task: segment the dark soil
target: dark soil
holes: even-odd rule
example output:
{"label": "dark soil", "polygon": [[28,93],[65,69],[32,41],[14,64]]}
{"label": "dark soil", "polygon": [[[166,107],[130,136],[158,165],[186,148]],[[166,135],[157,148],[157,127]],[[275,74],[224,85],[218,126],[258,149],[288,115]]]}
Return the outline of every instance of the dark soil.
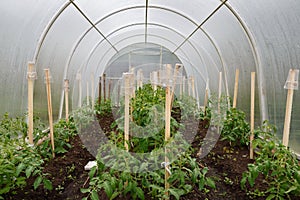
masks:
{"label": "dark soil", "polygon": [[[93,155],[97,155],[93,151],[103,138],[98,138],[95,129],[99,126],[98,122],[94,122],[87,128],[82,133],[81,137],[77,136],[72,139],[72,147],[66,154],[58,156],[45,165],[44,172],[49,173],[53,186],[53,191],[47,191],[40,187],[36,190],[33,190],[33,186],[34,178],[28,179],[26,187],[21,190],[16,190],[7,195],[5,199],[11,199],[38,200],[45,199],[58,200],[67,199],[74,200],[81,199],[85,196],[80,192],[80,188],[84,188],[88,187],[88,172],[84,170],[84,166],[90,161],[95,159]],[[247,168],[247,164],[253,162],[248,158],[249,150],[245,147],[241,147],[237,146],[233,147],[226,141],[218,141],[208,155],[199,160],[199,151],[202,142],[207,132],[207,123],[204,121],[194,123],[185,122],[188,128],[185,133],[187,139],[195,150],[195,156],[200,166],[205,166],[209,168],[208,176],[213,178],[216,184],[216,189],[210,189],[209,193],[204,193],[196,188],[190,193],[182,197],[183,200],[196,200],[200,199],[219,200],[245,200],[250,199],[245,191],[241,190],[240,185],[240,181],[242,174]],[[100,122],[102,130],[111,131],[110,125],[114,118],[111,114],[110,116],[100,117]],[[94,148],[87,150],[83,144],[88,144],[88,146],[95,144]],[[103,191],[100,195],[100,200],[108,199]],[[256,186],[261,189],[265,187],[261,180]],[[130,199],[130,197],[122,198],[120,196],[119,200]],[[257,199],[266,199],[264,198],[254,198]]]}

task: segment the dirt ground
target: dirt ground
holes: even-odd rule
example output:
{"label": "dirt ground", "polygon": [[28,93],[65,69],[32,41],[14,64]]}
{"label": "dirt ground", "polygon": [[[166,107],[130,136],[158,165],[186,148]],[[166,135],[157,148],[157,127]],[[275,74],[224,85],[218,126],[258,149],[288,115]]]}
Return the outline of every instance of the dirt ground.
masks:
{"label": "dirt ground", "polygon": [[[45,165],[44,172],[49,173],[52,181],[53,187],[53,191],[47,191],[40,187],[35,191],[32,186],[34,178],[27,179],[28,184],[25,188],[14,191],[7,195],[5,199],[30,200],[52,199],[63,200],[69,199],[72,200],[82,199],[85,195],[80,192],[80,188],[86,188],[88,185],[88,172],[83,170],[88,161],[94,160],[95,151],[91,153],[84,147],[83,143],[91,145],[93,144],[97,145],[102,139],[97,137],[97,133],[92,131],[99,125],[96,120],[90,127],[85,129],[84,137],[75,136],[72,140],[72,148],[66,154],[58,156]],[[180,198],[183,200],[196,200],[200,199],[219,200],[245,200],[250,199],[244,191],[240,189],[240,181],[242,174],[247,168],[247,164],[253,162],[248,158],[249,150],[245,147],[231,147],[228,142],[219,140],[215,145],[208,155],[200,159],[196,153],[192,156],[196,157],[201,166],[207,166],[209,170],[208,176],[212,177],[216,184],[216,188],[205,194],[196,188],[190,193]],[[198,152],[202,142],[207,132],[207,123],[203,121],[196,122],[196,129],[194,121],[189,127],[187,122],[187,128],[186,133],[192,135],[189,139],[193,148]],[[107,131],[111,131],[110,125],[114,116],[107,116],[99,119],[102,129]],[[255,186],[261,188],[266,187],[262,181]],[[101,199],[107,199],[104,192],[99,195]],[[118,200],[130,199],[130,197],[124,198],[119,197]],[[263,198],[255,198],[258,199],[265,199]]]}

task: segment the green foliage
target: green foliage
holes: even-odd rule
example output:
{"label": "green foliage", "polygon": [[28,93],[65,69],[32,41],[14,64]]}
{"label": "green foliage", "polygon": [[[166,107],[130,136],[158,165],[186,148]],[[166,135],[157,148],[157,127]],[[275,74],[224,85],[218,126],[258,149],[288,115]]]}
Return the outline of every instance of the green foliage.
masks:
{"label": "green foliage", "polygon": [[225,118],[224,123],[221,134],[222,139],[220,140],[228,140],[231,144],[236,145],[240,145],[244,146],[249,144],[250,131],[250,127],[249,123],[245,120],[245,113],[242,111],[238,110],[235,108],[231,108],[231,109],[227,111],[226,120]]}
{"label": "green foliage", "polygon": [[[159,86],[155,91],[150,84],[146,84],[142,86],[144,87],[136,90],[135,97],[131,99],[130,106],[133,110],[132,111],[132,121],[130,121],[130,133],[135,133],[130,138],[130,151],[142,153],[149,152],[156,148],[160,148],[164,146],[165,116],[165,90]],[[121,138],[124,131],[124,107],[122,107],[120,113],[121,117],[117,119],[113,127],[118,125],[118,130]],[[171,116],[171,134],[175,133],[175,130],[179,128],[180,124]]]}
{"label": "green foliage", "polygon": [[[114,126],[118,125],[118,133],[113,132],[108,135],[109,141],[105,144],[101,145],[98,150],[97,163],[99,168],[94,168],[89,172],[90,179],[89,188],[81,188],[81,192],[87,195],[84,199],[99,199],[98,192],[104,190],[110,200],[120,196],[130,195],[131,199],[145,199],[145,195],[149,195],[156,199],[165,199],[167,192],[176,199],[185,194],[190,193],[195,185],[202,191],[209,192],[208,187],[215,188],[214,181],[206,176],[207,168],[201,169],[194,158],[190,157],[192,153],[183,137],[181,133],[177,131],[181,124],[171,117],[171,139],[165,143],[165,119],[165,90],[159,86],[157,90],[153,90],[151,84],[145,84],[143,87],[136,90],[135,97],[131,99],[130,106],[132,109],[132,120],[130,123],[130,132],[135,134],[130,136],[129,148],[129,152],[125,151],[124,136],[124,105],[121,106],[120,118],[116,120]],[[165,185],[165,169],[161,165],[162,159],[167,156],[170,163],[170,167],[171,175],[168,180],[170,187],[166,192]],[[192,114],[192,111],[195,101],[188,101],[193,106],[189,108],[189,105],[184,105],[184,101],[180,102],[178,100],[175,106],[179,106],[188,114]],[[167,155],[165,149],[168,149]]]}
{"label": "green foliage", "polygon": [[300,195],[300,168],[297,160],[294,154],[279,141],[275,135],[276,131],[276,127],[272,125],[265,121],[261,129],[256,129],[254,134],[258,136],[253,140],[253,148],[258,149],[257,154],[255,157],[255,162],[252,164],[248,164],[248,171],[243,173],[243,177],[241,181],[241,187],[245,190],[247,181],[252,188],[254,186],[258,176],[261,175],[264,179],[264,181],[268,186],[266,190],[262,190],[257,189],[253,192],[248,193],[253,195],[257,194],[262,195],[262,194],[266,195],[268,200],[271,199],[289,199],[291,195]]}
{"label": "green foliage", "polygon": [[36,149],[32,147],[25,142],[25,138],[27,135],[27,126],[25,122],[25,116],[18,117],[12,118],[6,113],[0,122],[0,189],[0,197],[5,194],[16,188],[23,187],[26,185],[26,179],[32,176],[38,177],[37,178],[33,185],[35,190],[42,182],[46,189],[52,189],[51,181],[47,179],[47,175],[42,172],[43,167],[42,166],[44,162],[42,158]]}
{"label": "green foliage", "polygon": [[94,108],[95,110],[95,114],[100,116],[104,116],[108,113],[111,113],[112,111],[112,104],[110,99],[104,100],[106,101],[102,100],[100,104],[98,102],[96,103]]}
{"label": "green foliage", "polygon": [[175,107],[179,107],[181,112],[181,119],[187,119],[191,117],[193,117],[199,119],[203,119],[204,115],[204,112],[198,108],[197,102],[196,99],[190,96],[189,96],[184,95],[179,98],[174,100],[174,105]]}
{"label": "green foliage", "polygon": [[[77,133],[77,127],[74,121],[73,117],[69,117],[68,123],[65,119],[60,119],[59,121],[54,124],[53,130],[54,138],[55,150],[55,154],[61,154],[66,152],[71,148],[70,139],[76,135]],[[38,145],[36,143],[37,147],[36,148],[39,153],[44,159],[48,159],[52,157],[52,148],[50,143],[49,132],[50,131],[39,131],[38,134],[35,134],[35,142],[37,143],[40,139],[45,138],[46,138],[42,144]]]}
{"label": "green foliage", "polygon": [[161,111],[165,104],[165,90],[159,86],[156,91],[152,88],[151,84],[144,84],[143,87],[136,90],[135,96],[136,97],[131,100],[131,107],[133,108],[132,115],[133,121],[139,126],[145,126],[149,124],[152,120],[155,114],[155,109],[160,109],[157,111]]}
{"label": "green foliage", "polygon": [[73,111],[71,115],[75,123],[76,127],[84,128],[88,126],[94,119],[95,113],[91,106],[87,105],[84,105],[79,108]]}
{"label": "green foliage", "polygon": [[209,99],[209,103],[207,111],[207,115],[206,118],[209,119],[210,123],[211,126],[222,127],[224,122],[225,117],[226,119],[226,114],[228,109],[227,100],[226,96],[222,95],[221,96],[219,100],[219,98],[216,94],[212,94]]}
{"label": "green foliage", "polygon": [[[124,152],[120,156],[120,152],[114,154],[115,158],[111,161],[107,160],[107,157],[102,159],[100,155],[97,159],[98,163],[98,168],[94,167],[89,173],[90,179],[90,183],[89,188],[82,188],[81,192],[87,194],[87,198],[96,199],[100,190],[104,190],[110,200],[119,196],[123,196],[130,194],[131,199],[144,199],[146,194],[150,195],[155,199],[161,199],[166,198],[166,192],[177,199],[186,194],[192,191],[194,186],[197,186],[200,191],[209,192],[208,188],[215,188],[214,181],[206,176],[208,169],[206,168],[201,169],[195,159],[190,156],[191,152],[188,151],[184,153],[171,163],[170,167],[171,175],[168,180],[170,187],[167,191],[165,189],[165,172],[164,168],[159,168],[156,170],[147,171],[147,165],[150,163],[137,163],[137,160],[128,153]],[[128,167],[133,165],[137,166],[136,173],[126,170]],[[115,151],[118,149],[114,149],[111,151]],[[108,167],[110,165],[113,167]]]}

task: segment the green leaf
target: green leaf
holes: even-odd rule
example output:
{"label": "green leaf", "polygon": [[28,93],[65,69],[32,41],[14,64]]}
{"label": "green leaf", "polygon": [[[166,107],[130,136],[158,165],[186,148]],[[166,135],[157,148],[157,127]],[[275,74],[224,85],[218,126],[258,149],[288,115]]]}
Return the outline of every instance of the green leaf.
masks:
{"label": "green leaf", "polygon": [[110,200],[111,200],[119,196],[120,192],[115,191],[110,198]]}
{"label": "green leaf", "polygon": [[93,178],[96,172],[97,168],[95,165],[94,167],[92,167],[89,173],[89,177],[90,179]]}
{"label": "green leaf", "polygon": [[80,188],[81,193],[89,193],[90,191],[90,189],[88,188]]}
{"label": "green leaf", "polygon": [[183,186],[186,192],[189,193],[191,191],[192,191],[193,188],[192,185],[188,184]]}
{"label": "green leaf", "polygon": [[1,189],[0,190],[0,194],[4,194],[9,192],[11,188],[12,187],[5,186],[7,187],[5,187]]}
{"label": "green leaf", "polygon": [[208,186],[215,189],[216,188],[215,183],[211,178],[207,178],[206,181]]}
{"label": "green leaf", "polygon": [[136,187],[136,191],[137,195],[139,198],[140,199],[144,200],[145,199],[144,192],[140,187]]}
{"label": "green leaf", "polygon": [[35,180],[33,186],[34,186],[34,190],[36,190],[38,188],[42,181],[43,177],[42,176],[38,176]]}
{"label": "green leaf", "polygon": [[106,180],[103,184],[103,185],[105,192],[110,199],[113,193],[110,183],[107,181]]}
{"label": "green leaf", "polygon": [[48,179],[43,179],[44,188],[48,190],[52,190],[53,189],[52,182]]}
{"label": "green leaf", "polygon": [[169,189],[170,194],[174,196],[176,199],[177,200],[181,199],[180,198],[180,196],[178,192],[174,189]]}
{"label": "green leaf", "polygon": [[16,176],[20,176],[19,175],[24,168],[26,167],[24,163],[22,161],[17,167],[16,172]]}
{"label": "green leaf", "polygon": [[270,194],[266,199],[266,200],[270,200],[276,197],[276,195],[274,194]]}
{"label": "green leaf", "polygon": [[27,178],[29,178],[31,174],[34,169],[34,167],[33,166],[29,166],[26,170],[25,173]]}
{"label": "green leaf", "polygon": [[94,200],[99,200],[99,198],[98,194],[94,189],[91,194],[91,199]]}
{"label": "green leaf", "polygon": [[292,188],[291,186],[289,190],[285,192],[286,194],[291,192],[292,191],[296,190],[298,188],[296,186],[292,186]]}
{"label": "green leaf", "polygon": [[245,189],[245,185],[247,181],[247,177],[246,174],[243,174],[243,176],[240,182],[240,185],[242,189]]}

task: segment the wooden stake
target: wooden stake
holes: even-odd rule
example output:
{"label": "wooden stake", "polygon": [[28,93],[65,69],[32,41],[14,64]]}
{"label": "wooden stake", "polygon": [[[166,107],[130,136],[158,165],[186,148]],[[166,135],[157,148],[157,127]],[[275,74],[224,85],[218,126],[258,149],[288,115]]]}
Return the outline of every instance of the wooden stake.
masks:
{"label": "wooden stake", "polygon": [[206,109],[208,101],[208,88],[206,88],[205,91],[204,104],[204,112],[206,116]]}
{"label": "wooden stake", "polygon": [[34,69],[34,63],[30,62],[28,64],[27,80],[28,78],[28,134],[29,144],[33,145],[33,97],[34,85],[34,81],[36,78],[36,73]]}
{"label": "wooden stake", "polygon": [[188,81],[188,96],[191,96],[191,77],[189,77],[187,81]]}
{"label": "wooden stake", "polygon": [[183,80],[182,83],[183,81],[182,87],[182,91],[183,95],[185,95],[186,83],[186,78],[187,77],[183,76]]}
{"label": "wooden stake", "polygon": [[87,106],[89,106],[89,83],[87,80],[86,85],[86,90],[87,90],[86,92],[86,96],[87,100],[86,98],[87,102]]}
{"label": "wooden stake", "polygon": [[157,90],[158,78],[158,72],[156,71],[154,71],[150,74],[152,74],[153,88],[155,90]]}
{"label": "wooden stake", "polygon": [[239,77],[239,69],[236,69],[235,76],[235,82],[234,93],[233,104],[233,108],[236,108],[237,100],[238,89]]}
{"label": "wooden stake", "polygon": [[255,72],[251,72],[251,107],[250,116],[251,114],[250,119],[251,117],[250,122],[250,129],[251,133],[250,138],[250,159],[253,159],[254,153],[253,146],[252,142],[254,138],[254,132],[253,134],[254,128],[254,116],[255,100]]}
{"label": "wooden stake", "polygon": [[195,83],[194,76],[191,76],[191,86],[192,92],[192,96],[195,100],[196,97],[195,92]]}
{"label": "wooden stake", "polygon": [[120,95],[121,87],[120,80],[118,80],[118,86],[117,90],[118,88],[117,97],[117,106],[120,106]]}
{"label": "wooden stake", "polygon": [[78,107],[81,107],[82,105],[82,84],[81,73],[77,73],[78,86],[79,90],[79,94]]}
{"label": "wooden stake", "polygon": [[99,79],[99,83],[98,94],[99,92],[98,96],[99,94],[98,99],[98,104],[100,105],[101,104],[101,100],[102,96],[101,98],[102,93],[101,95],[102,91],[102,80],[100,75]]}
{"label": "wooden stake", "polygon": [[181,66],[180,64],[176,64],[175,66],[174,75],[173,73],[173,78],[172,82],[173,82],[171,94],[170,99],[170,103],[171,101],[170,106],[170,110],[172,107],[172,102],[173,100],[176,87],[177,77],[179,70],[179,69]]}
{"label": "wooden stake", "polygon": [[50,136],[52,148],[52,153],[53,159],[55,156],[55,149],[54,142],[53,125],[53,121],[52,110],[51,93],[50,77],[50,73],[49,69],[44,69],[46,82],[47,99],[48,105],[48,112],[49,122],[50,132]]}
{"label": "wooden stake", "polygon": [[103,74],[103,93],[104,103],[106,100],[106,74]]}
{"label": "wooden stake", "polygon": [[222,72],[219,72],[219,86],[218,101],[218,112],[220,115],[220,105],[221,101],[222,89]]}
{"label": "wooden stake", "polygon": [[[285,122],[284,123],[283,140],[283,146],[284,144],[287,148],[288,147],[289,139],[290,130],[291,114],[292,110],[293,98],[294,89],[292,88],[288,88],[287,98],[286,103]],[[294,69],[291,69],[289,72],[289,78],[291,79],[287,80],[291,83],[292,83],[295,81],[295,77],[296,73]]]}
{"label": "wooden stake", "polygon": [[[218,114],[222,113],[221,112],[221,102],[222,88],[222,72],[219,72],[219,87],[218,102]],[[217,129],[219,134],[220,132],[220,128],[218,124]]]}
{"label": "wooden stake", "polygon": [[180,100],[182,98],[183,92],[183,76],[181,76],[180,85],[179,84],[180,92]]}
{"label": "wooden stake", "polygon": [[112,79],[109,79],[108,84],[108,99],[111,99],[111,91],[112,83]]}
{"label": "wooden stake", "polygon": [[143,86],[143,71],[144,70],[140,69],[136,72],[138,73],[137,77],[138,75],[138,82],[137,86],[138,88],[142,88]]}
{"label": "wooden stake", "polygon": [[64,84],[65,100],[65,108],[66,122],[70,121],[69,120],[69,103],[68,99],[69,101],[68,97],[69,99],[68,93],[69,95],[69,80],[67,79],[64,80]]}
{"label": "wooden stake", "polygon": [[125,91],[125,110],[124,127],[124,144],[126,151],[129,151],[128,140],[129,142],[129,118],[130,120],[129,111],[129,103],[131,91],[130,87],[131,73],[124,73],[125,85],[124,83]]}
{"label": "wooden stake", "polygon": [[[166,88],[166,92],[165,109],[165,142],[168,142],[170,138],[170,127],[171,109],[171,95],[170,86],[167,85]],[[170,186],[168,182],[169,176],[170,178],[169,169],[169,160],[167,156],[168,154],[168,150],[165,146],[165,188],[166,192],[165,193],[167,197],[168,200],[169,198],[169,192],[167,192]]]}

